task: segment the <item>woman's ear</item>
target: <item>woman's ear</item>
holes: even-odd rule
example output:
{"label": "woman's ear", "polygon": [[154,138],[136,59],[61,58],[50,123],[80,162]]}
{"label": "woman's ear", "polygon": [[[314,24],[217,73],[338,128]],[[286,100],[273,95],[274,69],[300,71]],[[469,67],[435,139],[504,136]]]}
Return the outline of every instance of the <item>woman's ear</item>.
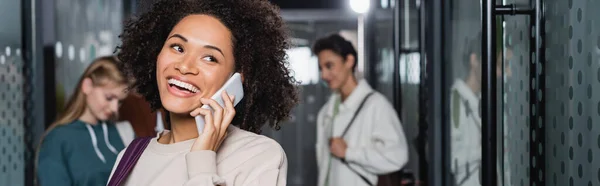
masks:
{"label": "woman's ear", "polygon": [[93,84],[91,79],[90,78],[86,78],[82,81],[81,90],[85,95],[89,94],[89,93],[93,87]]}
{"label": "woman's ear", "polygon": [[356,59],[355,61],[355,56],[351,54],[347,54],[349,55],[346,55],[345,63],[344,64],[346,67],[347,68],[351,69],[351,71],[354,66]]}

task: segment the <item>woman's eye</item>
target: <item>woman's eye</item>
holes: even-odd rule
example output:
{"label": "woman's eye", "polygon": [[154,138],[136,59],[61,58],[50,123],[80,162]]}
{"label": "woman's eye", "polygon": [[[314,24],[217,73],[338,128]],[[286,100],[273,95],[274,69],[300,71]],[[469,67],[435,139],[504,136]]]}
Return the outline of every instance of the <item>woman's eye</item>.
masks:
{"label": "woman's eye", "polygon": [[175,50],[180,53],[183,53],[184,51],[182,47],[176,44],[172,44],[174,45],[171,45],[171,48]]}
{"label": "woman's eye", "polygon": [[212,62],[216,62],[216,58],[212,56],[207,56],[203,58],[203,60]]}
{"label": "woman's eye", "polygon": [[108,101],[112,101],[113,99],[113,97],[107,96],[106,99]]}

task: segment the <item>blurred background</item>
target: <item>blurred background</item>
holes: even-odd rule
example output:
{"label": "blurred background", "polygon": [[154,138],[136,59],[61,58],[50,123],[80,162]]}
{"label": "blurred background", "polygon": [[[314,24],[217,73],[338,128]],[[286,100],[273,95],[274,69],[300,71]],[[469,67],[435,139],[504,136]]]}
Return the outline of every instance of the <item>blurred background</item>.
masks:
{"label": "blurred background", "polygon": [[[600,13],[600,1],[590,0],[356,0],[370,5],[367,13],[357,13],[350,8],[349,0],[270,0],[281,7],[281,13],[291,33],[292,46],[288,51],[290,67],[296,78],[301,81],[301,102],[293,111],[293,117],[277,132],[265,127],[264,134],[280,142],[289,159],[288,186],[316,186],[315,134],[317,113],[329,97],[330,91],[320,79],[316,56],[312,54],[311,47],[316,39],[334,33],[339,33],[354,44],[359,51],[358,74],[390,101],[400,117],[409,145],[409,162],[403,170],[411,174],[424,185],[454,185],[451,172],[453,151],[451,147],[450,104],[451,88],[456,79],[464,79],[470,72],[468,43],[475,38],[479,50],[499,52],[500,59],[490,52],[483,52],[480,57],[493,60],[482,60],[483,68],[498,63],[506,67],[499,72],[482,70],[480,84],[484,94],[479,99],[483,103],[479,109],[483,130],[478,133],[486,144],[481,146],[484,175],[495,175],[498,182],[483,176],[481,185],[600,185],[600,102]],[[33,185],[33,156],[41,135],[62,109],[83,71],[95,57],[113,54],[126,19],[148,9],[149,0],[0,0],[0,186]],[[155,125],[135,131],[140,135],[152,135]]]}

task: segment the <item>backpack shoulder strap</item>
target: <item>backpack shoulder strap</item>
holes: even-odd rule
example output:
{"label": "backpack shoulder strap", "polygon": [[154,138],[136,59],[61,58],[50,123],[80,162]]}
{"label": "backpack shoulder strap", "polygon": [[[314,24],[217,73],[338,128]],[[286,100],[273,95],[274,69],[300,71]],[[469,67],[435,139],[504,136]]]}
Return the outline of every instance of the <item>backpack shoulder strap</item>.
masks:
{"label": "backpack shoulder strap", "polygon": [[361,103],[355,112],[350,121],[348,125],[344,130],[341,136],[342,137],[344,137],[347,132],[352,125],[358,114],[364,105],[364,104],[370,96],[374,94],[374,92],[369,92],[362,101]]}
{"label": "backpack shoulder strap", "polygon": [[[355,112],[350,121],[348,125],[344,130],[341,136],[342,137],[344,137],[347,132],[352,125],[358,114],[364,105],[364,104],[368,99],[370,96],[374,94],[374,91],[369,93],[363,99],[361,103]],[[350,166],[347,161],[344,160],[346,159],[340,159],[342,163],[346,165],[349,169],[359,176],[362,180],[370,186],[374,186],[374,184],[369,181],[366,177]]]}
{"label": "backpack shoulder strap", "polygon": [[140,137],[132,141],[125,151],[123,156],[119,162],[117,167],[113,175],[110,179],[108,186],[120,186],[124,182],[131,171],[139,159],[152,138],[153,137]]}

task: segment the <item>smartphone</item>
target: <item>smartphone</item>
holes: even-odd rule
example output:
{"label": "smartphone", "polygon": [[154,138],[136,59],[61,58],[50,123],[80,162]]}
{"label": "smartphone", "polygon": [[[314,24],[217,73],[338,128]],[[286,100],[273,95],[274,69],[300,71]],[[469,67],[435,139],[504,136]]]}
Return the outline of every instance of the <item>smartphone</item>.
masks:
{"label": "smartphone", "polygon": [[[234,96],[234,100],[233,102],[234,108],[238,104],[243,97],[244,96],[243,87],[241,79],[241,75],[239,73],[235,73],[230,78],[210,99],[215,100],[221,107],[225,108],[225,103],[221,96],[223,91],[226,91],[230,96]],[[197,126],[198,134],[201,134],[204,128],[205,124],[204,116],[198,115],[195,119]],[[201,108],[212,110],[212,108],[208,105],[203,105]]]}

